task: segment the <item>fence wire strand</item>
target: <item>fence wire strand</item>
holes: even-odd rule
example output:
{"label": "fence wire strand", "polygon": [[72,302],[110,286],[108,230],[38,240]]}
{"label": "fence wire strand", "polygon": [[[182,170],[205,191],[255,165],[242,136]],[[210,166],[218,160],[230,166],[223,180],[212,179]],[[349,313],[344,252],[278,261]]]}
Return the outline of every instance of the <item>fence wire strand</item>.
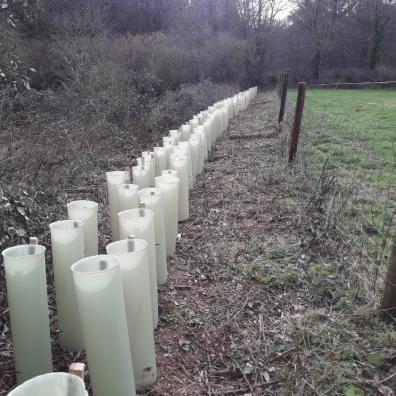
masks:
{"label": "fence wire strand", "polygon": [[[346,115],[332,113],[331,109],[338,103],[329,102],[320,102],[321,108],[319,112],[312,110],[306,102],[302,127],[300,160],[326,162],[326,174],[336,179],[336,189],[329,205],[325,228],[331,223],[333,228],[344,239],[344,245],[353,248],[360,260],[356,275],[366,288],[367,295],[377,303],[379,302],[389,254],[396,228],[396,150],[391,142],[391,153],[386,157],[377,152],[370,139],[379,128],[396,130],[396,125],[383,124],[372,120],[354,120]],[[294,104],[289,101],[290,114],[294,114]],[[365,137],[361,134],[365,129]]]}

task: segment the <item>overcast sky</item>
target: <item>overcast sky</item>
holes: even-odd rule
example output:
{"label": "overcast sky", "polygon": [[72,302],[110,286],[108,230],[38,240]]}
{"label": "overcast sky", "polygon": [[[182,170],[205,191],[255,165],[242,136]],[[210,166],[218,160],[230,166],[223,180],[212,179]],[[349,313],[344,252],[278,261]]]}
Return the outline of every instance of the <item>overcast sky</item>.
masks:
{"label": "overcast sky", "polygon": [[284,0],[285,5],[284,9],[285,8],[280,15],[280,18],[283,19],[287,17],[293,8],[293,7],[290,0]]}

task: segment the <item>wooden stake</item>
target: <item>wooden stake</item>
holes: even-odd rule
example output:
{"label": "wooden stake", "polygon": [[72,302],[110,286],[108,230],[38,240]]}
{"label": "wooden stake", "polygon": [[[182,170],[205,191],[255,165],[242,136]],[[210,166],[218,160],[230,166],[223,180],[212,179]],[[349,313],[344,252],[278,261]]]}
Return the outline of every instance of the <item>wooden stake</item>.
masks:
{"label": "wooden stake", "polygon": [[381,310],[384,310],[392,316],[396,316],[396,237],[393,244],[392,252],[388,267],[388,270],[385,282],[385,286],[383,296],[381,303]]}
{"label": "wooden stake", "polygon": [[77,376],[83,380],[84,382],[85,370],[85,364],[83,363],[74,362],[76,363],[72,363],[69,368],[69,373]]}
{"label": "wooden stake", "polygon": [[298,94],[295,112],[295,115],[293,127],[291,135],[290,149],[289,152],[289,163],[294,162],[297,152],[298,145],[301,127],[301,123],[303,115],[306,89],[307,84],[304,82],[300,82],[298,85]]}
{"label": "wooden stake", "polygon": [[35,245],[36,247],[38,244],[38,238],[36,237],[30,237],[29,240],[28,254],[30,255],[34,255],[36,251]]}
{"label": "wooden stake", "polygon": [[133,252],[135,249],[135,235],[133,234],[128,234],[128,247],[127,245],[128,249],[128,252]]}
{"label": "wooden stake", "polygon": [[139,202],[139,205],[138,203],[140,217],[144,217],[145,213],[144,208],[145,210],[145,203],[143,202]]}

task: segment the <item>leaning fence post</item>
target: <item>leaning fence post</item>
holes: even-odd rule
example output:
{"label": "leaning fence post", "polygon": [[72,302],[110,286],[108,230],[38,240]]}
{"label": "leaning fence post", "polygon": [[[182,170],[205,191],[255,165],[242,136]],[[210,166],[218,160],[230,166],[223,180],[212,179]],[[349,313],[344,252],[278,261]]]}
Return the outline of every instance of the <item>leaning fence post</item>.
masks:
{"label": "leaning fence post", "polygon": [[283,74],[283,76],[282,83],[280,87],[281,90],[280,93],[281,100],[280,107],[278,122],[279,124],[283,121],[285,109],[286,100],[288,87],[288,74],[287,72]]}
{"label": "leaning fence post", "polygon": [[388,270],[385,282],[385,286],[383,296],[381,303],[381,310],[386,311],[394,317],[396,313],[396,237],[394,240],[391,257],[389,263]]}
{"label": "leaning fence post", "polygon": [[289,163],[293,162],[296,156],[298,145],[299,137],[300,135],[301,123],[303,115],[306,87],[306,83],[301,81],[298,85],[298,94],[295,112],[295,115],[293,127],[291,135],[290,149],[289,152]]}

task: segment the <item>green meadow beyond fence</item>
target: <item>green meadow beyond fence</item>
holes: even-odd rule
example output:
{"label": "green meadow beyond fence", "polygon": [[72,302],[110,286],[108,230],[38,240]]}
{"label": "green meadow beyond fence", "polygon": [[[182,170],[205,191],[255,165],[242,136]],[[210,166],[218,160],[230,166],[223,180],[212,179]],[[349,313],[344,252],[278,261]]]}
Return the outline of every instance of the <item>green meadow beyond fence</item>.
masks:
{"label": "green meadow beyond fence", "polygon": [[[350,263],[351,269],[359,279],[359,284],[364,287],[370,300],[378,302],[380,298],[395,231],[396,193],[396,90],[387,89],[343,90],[326,89],[312,90],[307,88],[298,157],[301,163],[310,163],[316,169],[318,182],[317,189],[330,189],[328,202],[324,205],[325,217],[324,232],[336,234],[341,246],[350,246],[350,252],[359,252]],[[289,90],[289,103],[292,109],[296,102],[296,90]],[[295,113],[289,110],[291,116]]]}

